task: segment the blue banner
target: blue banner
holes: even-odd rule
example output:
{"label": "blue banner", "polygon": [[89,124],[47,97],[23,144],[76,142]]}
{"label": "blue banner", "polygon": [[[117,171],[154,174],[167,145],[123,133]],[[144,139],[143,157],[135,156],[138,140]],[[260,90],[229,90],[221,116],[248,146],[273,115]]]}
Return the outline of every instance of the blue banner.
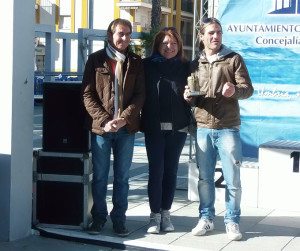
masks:
{"label": "blue banner", "polygon": [[258,145],[273,140],[285,140],[300,141],[300,0],[221,0],[219,7],[219,18],[222,24],[223,32],[223,43],[235,51],[241,54],[245,60],[252,80],[255,91],[254,95],[249,99],[240,101],[242,122],[241,132],[244,156],[251,157],[258,157]]}

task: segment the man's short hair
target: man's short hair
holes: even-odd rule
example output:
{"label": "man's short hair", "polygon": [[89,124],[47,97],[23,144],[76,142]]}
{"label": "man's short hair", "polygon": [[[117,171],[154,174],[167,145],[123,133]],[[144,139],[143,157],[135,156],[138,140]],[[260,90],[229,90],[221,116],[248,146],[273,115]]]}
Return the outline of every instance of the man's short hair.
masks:
{"label": "man's short hair", "polygon": [[130,33],[132,33],[132,26],[131,22],[125,19],[118,18],[118,19],[113,20],[109,25],[107,31],[109,33],[114,34],[116,30],[117,25],[121,24],[125,26],[128,26],[130,29]]}

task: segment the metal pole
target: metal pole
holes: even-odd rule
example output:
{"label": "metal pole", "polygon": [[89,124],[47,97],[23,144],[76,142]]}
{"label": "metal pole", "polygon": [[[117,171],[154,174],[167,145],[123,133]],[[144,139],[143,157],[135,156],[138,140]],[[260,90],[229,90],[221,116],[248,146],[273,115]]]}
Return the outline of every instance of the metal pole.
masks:
{"label": "metal pole", "polygon": [[[89,0],[89,25],[89,29],[93,29],[93,25],[94,11],[94,0]],[[90,55],[93,51],[93,40],[89,40],[88,49],[88,54]]]}
{"label": "metal pole", "polygon": [[[196,59],[195,58],[195,53],[196,37],[196,25],[198,20],[195,20],[198,18],[197,11],[197,1],[199,0],[194,0],[194,8],[193,29],[193,39],[192,56],[192,60]],[[192,148],[193,142],[193,138],[190,134],[189,139],[190,137],[189,144],[189,158],[191,161],[192,157]]]}
{"label": "metal pole", "polygon": [[202,21],[203,17],[203,1],[205,0],[201,0],[200,11],[200,18]]}
{"label": "metal pole", "polygon": [[196,58],[195,57],[195,51],[196,35],[196,25],[197,21],[196,23],[197,15],[197,1],[199,0],[194,0],[194,12],[193,27],[193,38],[192,42],[193,40],[192,55],[192,59]]}

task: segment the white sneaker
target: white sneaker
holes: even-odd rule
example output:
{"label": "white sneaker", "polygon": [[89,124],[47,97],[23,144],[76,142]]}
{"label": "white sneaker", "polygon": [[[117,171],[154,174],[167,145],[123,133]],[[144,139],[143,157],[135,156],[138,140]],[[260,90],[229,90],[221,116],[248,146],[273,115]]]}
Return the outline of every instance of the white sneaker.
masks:
{"label": "white sneaker", "polygon": [[206,232],[211,231],[214,229],[214,225],[212,220],[201,218],[198,222],[197,226],[196,227],[192,229],[192,234],[198,236],[204,235]]}
{"label": "white sneaker", "polygon": [[237,241],[241,239],[242,237],[242,235],[239,229],[239,224],[233,222],[229,222],[231,223],[226,224],[226,230],[228,238],[229,239],[235,241]]}
{"label": "white sneaker", "polygon": [[161,230],[165,232],[169,232],[174,231],[174,227],[170,219],[170,212],[167,210],[162,210],[161,213]]}
{"label": "white sneaker", "polygon": [[161,214],[159,213],[152,213],[151,211],[150,218],[150,224],[149,222],[147,233],[154,234],[158,234],[160,232],[161,218]]}

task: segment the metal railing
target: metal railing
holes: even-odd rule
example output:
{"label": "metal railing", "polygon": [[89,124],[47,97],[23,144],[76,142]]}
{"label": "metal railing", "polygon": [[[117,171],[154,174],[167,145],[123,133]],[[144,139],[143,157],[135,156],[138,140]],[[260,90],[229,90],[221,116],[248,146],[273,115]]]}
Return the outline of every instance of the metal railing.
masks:
{"label": "metal railing", "polygon": [[[78,33],[72,33],[56,32],[55,26],[37,24],[35,28],[35,38],[44,38],[45,42],[45,56],[44,71],[40,72],[36,71],[35,74],[35,95],[42,95],[42,89],[39,85],[44,81],[65,80],[72,78],[76,78],[76,80],[81,80],[88,55],[92,53],[92,47],[88,46],[94,41],[106,41],[107,30],[85,29],[78,29]],[[77,55],[77,71],[72,73],[71,68],[71,40],[78,40]],[[59,53],[55,50],[58,50],[57,45],[57,39],[62,39],[62,71],[59,72],[55,71],[55,56]],[[132,39],[137,39],[140,37],[140,33],[134,31],[131,36]]]}
{"label": "metal railing", "polygon": [[[55,26],[37,24],[35,30],[35,37],[41,38],[45,38],[45,73],[51,73],[55,72],[55,55],[58,53],[55,53],[56,45],[56,39],[62,39],[62,70],[61,74],[67,73],[71,72],[71,40],[78,40],[78,48],[77,53],[78,59],[77,68],[77,72],[79,75],[83,73],[85,63],[88,55],[92,53],[91,49],[89,46],[90,42],[95,41],[105,41],[107,30],[85,29],[79,28],[77,33],[73,33],[55,32]],[[131,36],[132,39],[137,39],[141,34],[137,32],[133,32]]]}
{"label": "metal railing", "polygon": [[[167,7],[169,7],[168,0],[162,0],[162,6]],[[123,3],[127,2],[129,3],[132,2],[140,2],[139,0],[120,0],[120,2],[125,2]],[[142,0],[141,2],[147,3],[152,4],[152,0]]]}

